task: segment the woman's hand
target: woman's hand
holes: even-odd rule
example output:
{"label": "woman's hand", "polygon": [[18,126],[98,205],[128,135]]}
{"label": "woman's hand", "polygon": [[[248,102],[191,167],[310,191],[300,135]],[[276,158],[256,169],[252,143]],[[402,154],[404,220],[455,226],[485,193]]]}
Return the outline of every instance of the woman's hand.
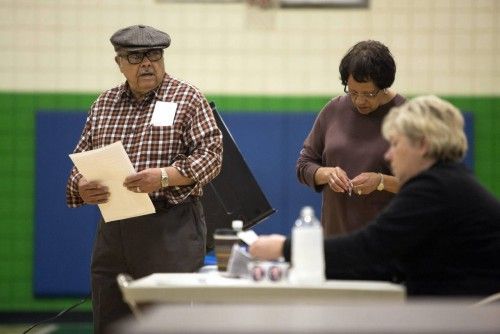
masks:
{"label": "woman's hand", "polygon": [[321,167],[316,171],[315,178],[315,183],[319,185],[324,184],[328,184],[331,189],[336,192],[349,192],[351,185],[350,181],[346,173],[342,168],[338,167]]}
{"label": "woman's hand", "polygon": [[255,258],[263,260],[274,260],[279,258],[283,256],[283,245],[286,239],[284,235],[273,234],[272,235],[264,236],[259,237],[256,241],[251,244],[249,248],[249,253]]}
{"label": "woman's hand", "polygon": [[356,194],[361,195],[366,195],[371,193],[376,190],[381,180],[381,177],[379,173],[369,172],[364,172],[352,179],[353,190]]}

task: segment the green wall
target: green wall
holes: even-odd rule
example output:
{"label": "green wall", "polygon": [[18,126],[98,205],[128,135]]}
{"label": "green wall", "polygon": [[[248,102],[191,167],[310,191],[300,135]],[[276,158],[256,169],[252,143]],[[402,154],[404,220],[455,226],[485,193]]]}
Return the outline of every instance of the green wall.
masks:
{"label": "green wall", "polygon": [[[35,128],[35,111],[42,109],[81,110],[89,107],[98,94],[69,94],[0,92],[0,227],[1,231],[0,236],[0,311],[27,311],[58,310],[66,307],[77,301],[76,299],[35,299],[32,294],[34,222]],[[475,121],[475,171],[481,182],[500,198],[500,96],[470,97],[454,96],[445,98],[463,110],[473,112]],[[316,114],[331,97],[325,96],[227,96],[213,95],[208,98],[216,102],[220,111],[233,110],[245,110],[259,112],[289,111],[293,112],[306,110]],[[79,309],[89,309],[88,302]],[[74,131],[80,132],[81,128]]]}

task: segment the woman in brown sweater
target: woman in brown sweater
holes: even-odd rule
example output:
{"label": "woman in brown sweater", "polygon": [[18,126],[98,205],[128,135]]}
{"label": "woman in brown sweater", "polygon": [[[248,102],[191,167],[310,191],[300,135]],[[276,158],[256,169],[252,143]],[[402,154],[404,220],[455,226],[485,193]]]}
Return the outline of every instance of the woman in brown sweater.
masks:
{"label": "woman in brown sweater", "polygon": [[388,147],[388,143],[382,136],[380,131],[382,120],[391,108],[403,104],[406,99],[389,88],[394,82],[396,68],[394,60],[388,48],[380,42],[370,40],[360,42],[351,48],[343,58],[339,66],[341,81],[344,86],[345,95],[336,97],[329,101],[318,116],[300,154],[297,164],[297,175],[300,182],[312,187],[315,191],[323,193],[321,220],[324,228],[325,236],[339,235],[356,230],[364,226],[372,219],[387,205],[399,188],[399,182],[391,173],[388,165],[383,156]]}

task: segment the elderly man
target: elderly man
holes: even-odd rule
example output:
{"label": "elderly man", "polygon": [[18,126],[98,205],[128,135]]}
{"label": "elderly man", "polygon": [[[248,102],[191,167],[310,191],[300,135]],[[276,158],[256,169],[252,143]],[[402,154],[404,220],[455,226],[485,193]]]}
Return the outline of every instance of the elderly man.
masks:
{"label": "elderly man", "polygon": [[[130,312],[122,297],[116,282],[117,273],[129,273],[134,279],[156,272],[194,272],[204,264],[206,229],[202,206],[199,199],[202,194],[202,187],[218,175],[222,161],[222,135],[217,126],[209,104],[201,92],[194,87],[167,74],[164,67],[163,55],[171,40],[168,34],[146,25],[136,25],[120,29],[112,35],[110,40],[116,52],[115,61],[125,78],[126,82],[101,94],[92,105],[81,137],[74,151],[79,152],[95,149],[121,140],[137,172],[127,177],[123,184],[129,191],[149,193],[157,213],[108,223],[100,222],[92,257],[92,299],[95,333],[102,333],[108,325]],[[67,202],[69,207],[77,207],[84,204],[96,204],[105,203],[111,195],[106,187],[94,180],[87,180],[73,167],[67,186]]]}

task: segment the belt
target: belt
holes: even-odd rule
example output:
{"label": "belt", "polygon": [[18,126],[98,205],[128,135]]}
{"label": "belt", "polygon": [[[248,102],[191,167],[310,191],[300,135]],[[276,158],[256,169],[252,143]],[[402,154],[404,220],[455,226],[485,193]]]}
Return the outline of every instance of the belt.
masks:
{"label": "belt", "polygon": [[168,209],[173,207],[179,205],[186,203],[195,203],[200,200],[199,199],[198,197],[190,196],[186,198],[180,203],[174,204],[168,202],[168,200],[164,197],[153,198],[151,199],[153,204],[156,209]]}

